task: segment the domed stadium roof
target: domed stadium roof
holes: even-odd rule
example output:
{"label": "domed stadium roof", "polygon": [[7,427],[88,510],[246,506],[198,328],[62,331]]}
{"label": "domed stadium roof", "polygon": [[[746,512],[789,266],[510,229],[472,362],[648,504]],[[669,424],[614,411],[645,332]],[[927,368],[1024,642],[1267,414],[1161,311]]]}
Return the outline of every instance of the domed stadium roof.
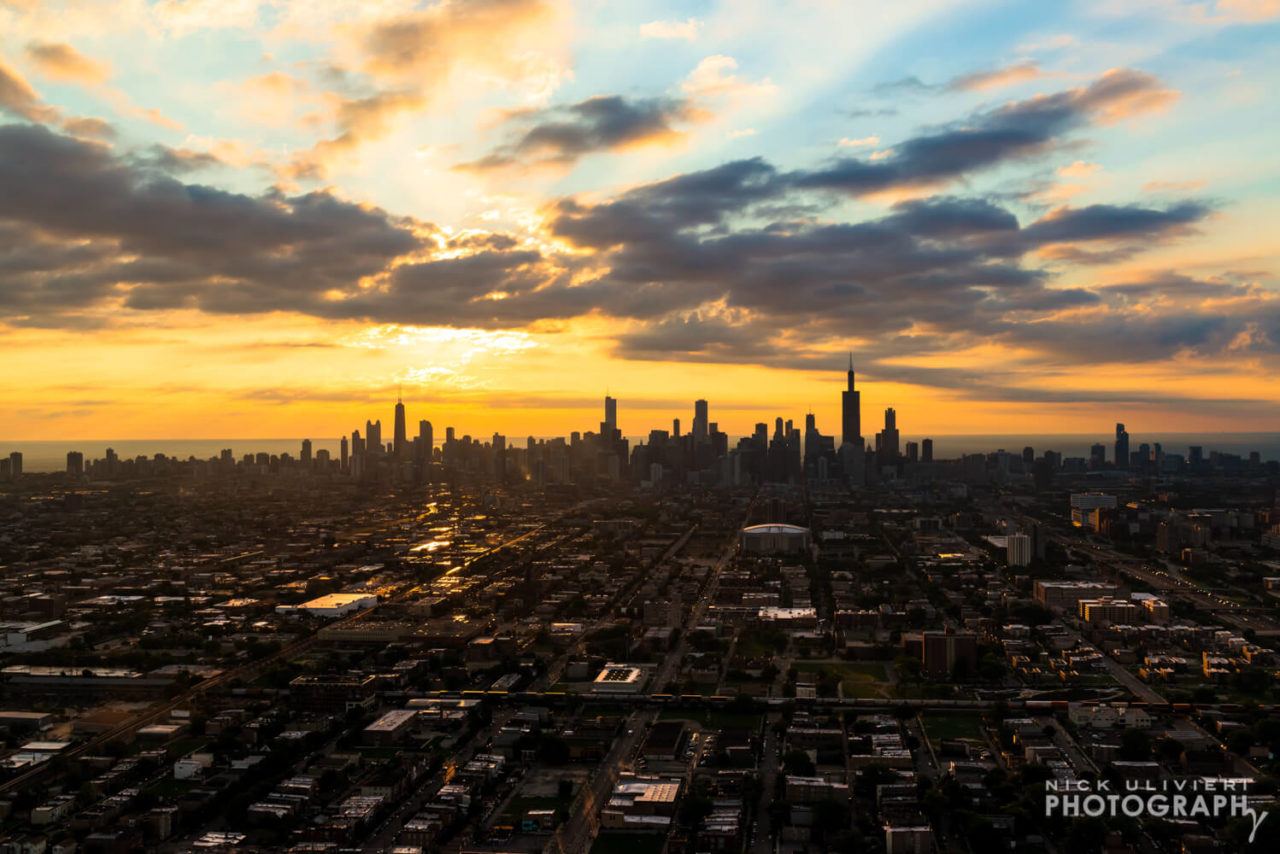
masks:
{"label": "domed stadium roof", "polygon": [[806,534],[810,534],[809,529],[799,526],[782,523],[766,523],[746,527],[742,529],[742,533],[750,534],[779,535],[791,534],[795,535]]}

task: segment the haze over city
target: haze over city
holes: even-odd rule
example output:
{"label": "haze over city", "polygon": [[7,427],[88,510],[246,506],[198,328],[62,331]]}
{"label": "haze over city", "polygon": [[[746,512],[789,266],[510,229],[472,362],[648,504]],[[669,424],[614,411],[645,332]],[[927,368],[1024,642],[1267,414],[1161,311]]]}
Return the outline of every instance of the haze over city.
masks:
{"label": "haze over city", "polygon": [[699,396],[715,400],[722,429],[743,436],[764,416],[836,418],[837,371],[853,349],[869,411],[895,405],[923,433],[1089,433],[1123,416],[1132,431],[1269,431],[1276,425],[1280,302],[1276,299],[1275,4],[1264,0],[1013,3],[761,3],[572,3],[550,0],[414,3],[154,2],[70,3],[0,2],[0,300],[4,308],[0,356],[14,366],[0,392],[0,436],[10,439],[336,436],[400,389],[464,433],[557,436],[591,423],[601,395],[614,392],[645,427],[677,417]]}

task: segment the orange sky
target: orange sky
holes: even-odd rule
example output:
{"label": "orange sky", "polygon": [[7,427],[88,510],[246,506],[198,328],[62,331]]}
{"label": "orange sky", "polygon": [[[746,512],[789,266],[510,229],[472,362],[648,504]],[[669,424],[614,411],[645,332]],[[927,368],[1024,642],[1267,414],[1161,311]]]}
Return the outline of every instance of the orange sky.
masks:
{"label": "orange sky", "polygon": [[0,439],[335,437],[389,412],[401,388],[411,416],[476,435],[549,435],[596,428],[605,392],[619,398],[622,429],[632,435],[692,417],[692,400],[705,396],[722,430],[741,435],[758,422],[816,412],[820,429],[835,433],[847,352],[855,353],[867,426],[892,404],[906,434],[1108,432],[1118,419],[1138,431],[1272,431],[1280,421],[1280,251],[1274,111],[1264,109],[1279,74],[1266,47],[1278,16],[1256,4],[1171,3],[1149,8],[1065,4],[1018,20],[951,0],[904,4],[815,0],[782,17],[764,0],[714,4],[516,0],[409,2],[59,2],[0,5]]}

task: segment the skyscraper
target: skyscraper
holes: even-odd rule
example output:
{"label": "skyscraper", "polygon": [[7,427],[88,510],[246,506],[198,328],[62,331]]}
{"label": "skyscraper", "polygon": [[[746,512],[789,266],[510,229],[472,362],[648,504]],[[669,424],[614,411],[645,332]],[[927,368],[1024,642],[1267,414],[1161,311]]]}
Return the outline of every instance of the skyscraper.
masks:
{"label": "skyscraper", "polygon": [[921,447],[921,461],[925,463],[931,463],[933,460],[933,440],[930,438],[926,438],[922,440]]}
{"label": "skyscraper", "polygon": [[1006,546],[1007,564],[1012,567],[1022,567],[1029,566],[1033,556],[1032,539],[1029,535],[1021,533],[1013,533],[1008,536]]}
{"label": "skyscraper", "polygon": [[701,444],[707,441],[708,437],[708,404],[706,400],[695,400],[695,415],[693,420],[692,433],[694,444]]}
{"label": "skyscraper", "polygon": [[852,355],[850,352],[847,379],[847,389],[842,392],[842,443],[861,447],[863,443],[860,421],[860,392],[855,389],[855,373],[853,367]]}
{"label": "skyscraper", "polygon": [[429,461],[433,458],[434,438],[433,424],[427,420],[420,420],[418,434],[420,440],[424,448],[425,459]]}
{"label": "skyscraper", "polygon": [[404,457],[407,452],[406,412],[402,399],[398,398],[395,408],[394,425],[394,452],[397,457]]}
{"label": "skyscraper", "polygon": [[604,416],[604,422],[605,430],[611,438],[612,432],[617,426],[617,403],[616,399],[606,395],[605,399]]}
{"label": "skyscraper", "polygon": [[899,431],[896,425],[896,412],[894,408],[890,407],[885,409],[884,418],[884,426],[881,436],[881,443],[879,449],[882,465],[895,464],[900,457],[900,438]]}
{"label": "skyscraper", "polygon": [[310,439],[304,439],[301,444],[300,455],[301,464],[308,467],[312,461],[312,443]]}
{"label": "skyscraper", "polygon": [[1114,461],[1117,468],[1126,470],[1129,466],[1130,453],[1129,448],[1129,435],[1123,423],[1117,423],[1115,428]]}

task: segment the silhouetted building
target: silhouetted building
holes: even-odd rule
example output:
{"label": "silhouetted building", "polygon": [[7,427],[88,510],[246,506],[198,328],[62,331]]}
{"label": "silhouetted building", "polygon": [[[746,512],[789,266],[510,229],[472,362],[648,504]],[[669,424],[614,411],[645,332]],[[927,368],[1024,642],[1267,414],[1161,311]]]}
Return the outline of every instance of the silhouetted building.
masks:
{"label": "silhouetted building", "polygon": [[896,413],[893,407],[885,409],[883,430],[878,434],[876,451],[880,465],[885,466],[896,464],[900,457],[900,437],[896,422]]}
{"label": "silhouetted building", "polygon": [[692,434],[695,445],[705,443],[708,438],[708,404],[706,400],[697,400],[695,403],[695,413],[693,421]]}
{"label": "silhouetted building", "polygon": [[421,445],[424,462],[431,462],[433,457],[434,443],[434,435],[433,426],[429,420],[420,420],[418,434],[418,438]]}
{"label": "silhouetted building", "polygon": [[407,441],[406,414],[404,404],[400,398],[395,405],[394,424],[394,452],[397,457],[404,457],[408,447]]}
{"label": "silhouetted building", "polygon": [[975,672],[977,663],[977,635],[969,631],[959,633],[948,631],[926,631],[921,634],[921,649],[922,671],[925,675],[935,678],[942,678],[971,675]]}
{"label": "silhouetted building", "polygon": [[847,375],[847,389],[842,392],[842,444],[852,444],[860,449],[864,444],[861,431],[860,412],[860,391],[855,389],[855,375],[851,353]]}
{"label": "silhouetted building", "polygon": [[604,424],[606,428],[606,432],[611,432],[617,428],[617,400],[607,395],[605,399]]}

